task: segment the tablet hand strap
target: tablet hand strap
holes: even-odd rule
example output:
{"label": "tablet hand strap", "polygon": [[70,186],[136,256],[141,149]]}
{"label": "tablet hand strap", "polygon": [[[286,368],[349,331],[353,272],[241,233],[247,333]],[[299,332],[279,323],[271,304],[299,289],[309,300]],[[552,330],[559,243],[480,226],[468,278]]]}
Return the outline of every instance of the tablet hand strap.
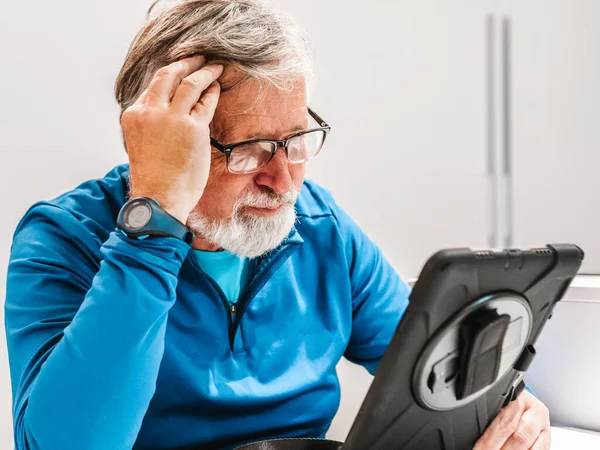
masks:
{"label": "tablet hand strap", "polygon": [[460,400],[482,389],[496,381],[500,367],[504,338],[510,322],[510,316],[506,314],[498,315],[497,310],[489,310],[478,311],[466,318],[460,328],[460,364],[456,386],[456,398]]}

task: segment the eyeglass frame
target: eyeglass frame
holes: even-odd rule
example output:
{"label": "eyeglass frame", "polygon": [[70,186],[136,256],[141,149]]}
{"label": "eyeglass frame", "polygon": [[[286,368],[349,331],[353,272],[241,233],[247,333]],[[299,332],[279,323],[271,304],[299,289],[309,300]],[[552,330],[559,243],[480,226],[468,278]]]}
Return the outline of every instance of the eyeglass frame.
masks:
{"label": "eyeglass frame", "polygon": [[[329,133],[331,128],[320,116],[309,107],[308,110],[309,115],[321,126],[319,127],[301,131],[293,134],[282,140],[256,139],[250,140],[224,145],[212,137],[210,139],[211,145],[226,155],[226,164],[229,171],[229,159],[231,154],[235,147],[263,142],[274,144],[274,149],[268,159],[264,164],[249,172],[230,172],[234,174],[246,174],[253,173],[264,167],[269,163],[280,148],[284,149],[286,155],[286,159],[292,164],[296,164],[310,160],[318,154],[322,148]],[[288,147],[289,141],[295,138],[316,131],[323,131],[324,135],[321,147],[317,153],[304,161],[290,161],[288,155]]]}

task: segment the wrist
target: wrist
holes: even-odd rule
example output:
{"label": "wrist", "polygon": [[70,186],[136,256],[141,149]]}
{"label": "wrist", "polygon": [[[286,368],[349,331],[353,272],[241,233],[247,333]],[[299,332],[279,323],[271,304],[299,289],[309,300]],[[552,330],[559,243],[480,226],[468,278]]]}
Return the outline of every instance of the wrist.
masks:
{"label": "wrist", "polygon": [[150,198],[156,201],[160,206],[164,210],[184,225],[187,223],[187,219],[191,210],[182,205],[181,203],[170,201],[166,196],[158,194],[153,194],[148,191],[131,190],[129,199],[139,198],[141,197]]}
{"label": "wrist", "polygon": [[181,218],[187,219],[186,215],[180,215],[177,217],[160,205],[158,201],[150,197],[136,197],[127,201],[121,209],[117,218],[117,226],[122,230],[130,237],[134,238],[143,239],[149,236],[169,236],[178,238],[189,244],[193,241],[194,237],[192,233],[188,230]]}
{"label": "wrist", "polygon": [[167,204],[163,204],[159,199],[152,198],[157,201],[164,211],[165,211],[170,215],[181,223],[181,224],[186,225],[188,216],[190,211],[186,211],[185,209],[174,207]]}

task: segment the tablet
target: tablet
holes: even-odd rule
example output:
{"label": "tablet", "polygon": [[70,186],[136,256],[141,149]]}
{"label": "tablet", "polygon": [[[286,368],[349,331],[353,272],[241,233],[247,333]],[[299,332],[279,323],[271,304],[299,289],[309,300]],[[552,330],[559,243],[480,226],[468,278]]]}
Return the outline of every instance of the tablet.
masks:
{"label": "tablet", "polygon": [[576,245],[562,244],[527,250],[512,249],[503,251],[458,249],[442,250],[431,257],[424,267],[410,296],[410,303],[383,358],[370,388],[343,446],[343,450],[418,450],[465,450],[471,448],[503,406],[518,396],[524,387],[523,374],[535,358],[535,342],[557,303],[562,297],[581,265],[584,253]]}

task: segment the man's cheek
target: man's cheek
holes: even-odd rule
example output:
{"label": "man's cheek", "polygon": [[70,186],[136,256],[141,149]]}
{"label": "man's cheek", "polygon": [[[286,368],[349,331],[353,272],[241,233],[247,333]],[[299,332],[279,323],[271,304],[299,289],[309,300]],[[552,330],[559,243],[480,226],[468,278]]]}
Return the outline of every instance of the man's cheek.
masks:
{"label": "man's cheek", "polygon": [[297,192],[300,192],[301,188],[302,188],[305,177],[305,171],[306,163],[299,164],[293,165],[291,171],[290,171],[294,186]]}

